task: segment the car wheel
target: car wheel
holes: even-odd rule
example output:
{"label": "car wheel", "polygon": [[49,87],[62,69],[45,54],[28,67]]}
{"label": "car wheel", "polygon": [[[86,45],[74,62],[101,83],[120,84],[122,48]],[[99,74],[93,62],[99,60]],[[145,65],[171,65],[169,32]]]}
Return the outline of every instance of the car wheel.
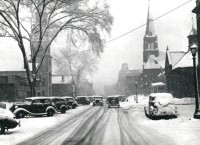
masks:
{"label": "car wheel", "polygon": [[16,115],[16,118],[19,119],[20,118],[24,118],[25,114],[23,111],[19,111]]}
{"label": "car wheel", "polygon": [[52,110],[48,110],[47,113],[48,118],[49,117],[54,115],[54,111]]}
{"label": "car wheel", "polygon": [[[61,111],[61,113],[64,113],[62,114],[66,113],[66,108],[62,108]],[[52,116],[53,116],[53,115],[52,114]]]}
{"label": "car wheel", "polygon": [[0,134],[4,134],[5,132],[5,124],[2,120],[2,122],[0,122],[0,130],[1,128]]}

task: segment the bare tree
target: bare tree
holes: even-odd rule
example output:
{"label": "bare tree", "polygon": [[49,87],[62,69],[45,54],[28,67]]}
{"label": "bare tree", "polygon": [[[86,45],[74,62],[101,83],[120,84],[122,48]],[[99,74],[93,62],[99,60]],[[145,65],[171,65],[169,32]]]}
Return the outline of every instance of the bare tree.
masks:
{"label": "bare tree", "polygon": [[[36,94],[35,85],[36,87],[36,77],[46,54],[51,44],[61,32],[66,32],[62,35],[67,35],[67,42],[74,45],[84,44],[88,44],[91,49],[98,54],[102,53],[104,46],[104,42],[102,36],[104,33],[109,34],[111,30],[112,21],[113,19],[109,12],[109,7],[105,3],[101,4],[97,3],[92,5],[90,4],[90,0],[2,0],[0,3],[0,31],[1,37],[8,37],[12,38],[17,42],[20,49],[22,53],[24,60],[24,64],[26,71],[29,84],[30,85],[31,95],[35,96]],[[32,72],[30,72],[29,63],[27,56],[28,54],[27,49],[24,44],[28,42],[30,47],[32,67]],[[39,53],[42,57],[37,61]],[[36,61],[39,62],[37,67],[36,65]]]}
{"label": "bare tree", "polygon": [[78,87],[80,83],[81,80],[85,78],[89,75],[93,75],[97,69],[98,59],[91,51],[87,51],[79,52],[75,49],[67,48],[68,49],[63,49],[58,53],[60,54],[55,55],[53,60],[57,67],[58,72],[62,74],[70,75],[72,77],[72,81],[75,88],[75,95],[77,95],[78,91]]}

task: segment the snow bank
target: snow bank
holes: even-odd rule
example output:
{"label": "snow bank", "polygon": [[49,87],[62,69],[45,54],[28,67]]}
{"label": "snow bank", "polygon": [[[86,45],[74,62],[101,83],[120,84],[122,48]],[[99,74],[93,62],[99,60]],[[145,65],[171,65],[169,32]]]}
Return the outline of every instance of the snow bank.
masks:
{"label": "snow bank", "polygon": [[180,104],[184,105],[191,104],[195,104],[195,98],[191,98],[187,97],[185,98],[174,98],[174,103],[178,105],[182,105]]}
{"label": "snow bank", "polygon": [[128,109],[138,106],[145,106],[143,105],[147,104],[148,100],[148,97],[142,95],[138,95],[137,98],[138,96],[138,102],[137,104],[135,98],[137,96],[134,95],[130,95],[132,96],[127,97],[125,101],[124,102],[120,102],[120,106],[124,109],[128,110]]}
{"label": "snow bank", "polygon": [[[142,110],[142,106],[137,106],[141,109],[139,109],[135,107],[128,110],[127,110],[129,115],[130,113],[131,117],[130,119],[133,123],[137,122],[139,127],[140,126],[141,126],[145,128],[150,128],[151,130],[155,130],[155,134],[156,133],[163,136],[169,137],[170,140],[174,142],[174,145],[199,145],[200,143],[200,134],[199,136],[200,130],[200,120],[192,118],[195,110],[195,105],[193,104],[191,105],[177,105],[179,112],[180,115],[176,118],[172,119],[168,119],[152,120],[146,117],[143,108]],[[178,103],[182,103],[181,102],[183,99],[177,99]],[[186,100],[188,100],[188,99],[184,99]],[[165,144],[164,141],[163,144]],[[167,141],[166,144],[168,144]]]}
{"label": "snow bank", "polygon": [[11,111],[4,109],[0,108],[0,118],[3,117],[3,118],[8,117],[12,118],[15,117],[13,113]]}

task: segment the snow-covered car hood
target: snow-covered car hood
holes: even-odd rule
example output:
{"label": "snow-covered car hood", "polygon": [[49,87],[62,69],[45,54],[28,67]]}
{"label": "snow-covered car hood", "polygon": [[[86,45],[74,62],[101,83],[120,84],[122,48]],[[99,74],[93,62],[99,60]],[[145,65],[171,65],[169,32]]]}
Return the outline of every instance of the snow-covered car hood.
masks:
{"label": "snow-covered car hood", "polygon": [[11,111],[4,109],[0,108],[0,120],[2,118],[11,117],[9,118],[14,118],[15,117],[13,113]]}

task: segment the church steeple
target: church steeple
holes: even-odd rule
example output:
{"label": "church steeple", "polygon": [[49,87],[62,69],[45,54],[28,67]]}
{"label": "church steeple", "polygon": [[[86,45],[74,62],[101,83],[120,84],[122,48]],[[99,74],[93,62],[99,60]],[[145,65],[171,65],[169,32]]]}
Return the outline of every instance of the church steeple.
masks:
{"label": "church steeple", "polygon": [[153,22],[153,18],[151,14],[150,7],[150,0],[149,0],[148,5],[148,11],[147,18],[146,29],[144,38],[143,51],[143,63],[146,63],[148,60],[150,55],[155,55],[153,56],[158,57],[159,53],[158,47],[157,36],[156,36],[154,27]]}
{"label": "church steeple", "polygon": [[194,26],[193,17],[192,20],[192,28],[190,32],[188,38],[187,36],[189,45],[188,47],[188,51],[190,51],[190,47],[194,44],[198,45],[197,38],[197,31]]}
{"label": "church steeple", "polygon": [[155,32],[153,22],[153,18],[151,14],[150,7],[150,0],[149,0],[148,5],[148,13],[147,18],[146,29],[146,33],[144,33],[148,36],[155,36]]}

